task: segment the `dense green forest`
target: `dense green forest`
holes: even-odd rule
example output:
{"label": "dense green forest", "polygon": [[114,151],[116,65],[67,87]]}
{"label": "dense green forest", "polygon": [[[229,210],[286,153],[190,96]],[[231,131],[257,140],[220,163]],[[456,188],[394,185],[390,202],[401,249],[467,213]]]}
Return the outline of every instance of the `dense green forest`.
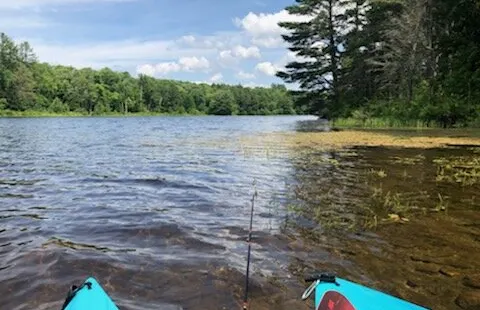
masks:
{"label": "dense green forest", "polygon": [[298,60],[290,63],[278,75],[288,83],[295,82],[301,85],[300,101],[311,112],[330,119],[352,118],[361,122],[374,118],[387,120],[386,124],[411,124],[417,122],[424,126],[434,125],[446,127],[459,126],[480,126],[480,0],[296,0],[296,4],[287,8],[289,13],[305,17],[305,22],[283,22],[279,25],[288,30],[288,34],[283,36],[291,51],[300,56]]}
{"label": "dense green forest", "polygon": [[198,84],[194,83],[155,79],[147,76],[132,77],[127,72],[115,72],[109,69],[95,70],[56,66],[38,62],[28,42],[17,44],[4,33],[0,38],[0,113],[5,114],[11,111],[47,111],[57,113],[103,114],[114,113],[146,113],[237,114],[277,114],[312,113],[333,120],[349,118],[362,123],[381,118],[386,126],[396,124],[451,127],[456,126],[480,126],[480,0],[296,0],[295,4],[286,8],[290,14],[305,16],[305,22],[281,22],[280,26],[289,31],[283,37],[298,59],[276,74],[286,82],[300,84],[300,90],[290,93],[282,85],[274,85],[270,88],[248,88],[240,86]]}
{"label": "dense green forest", "polygon": [[106,68],[101,70],[83,69],[79,70],[71,67],[55,66],[38,62],[33,50],[27,42],[17,44],[3,32],[0,36],[0,115],[15,115],[19,111],[30,111],[66,114],[73,112],[87,115],[102,115],[112,113],[140,113],[205,114],[226,115],[237,114],[244,115],[295,114],[292,97],[283,85],[273,85],[269,88],[253,88],[216,84],[212,85],[156,79],[143,75],[135,78],[126,72],[115,72]]}

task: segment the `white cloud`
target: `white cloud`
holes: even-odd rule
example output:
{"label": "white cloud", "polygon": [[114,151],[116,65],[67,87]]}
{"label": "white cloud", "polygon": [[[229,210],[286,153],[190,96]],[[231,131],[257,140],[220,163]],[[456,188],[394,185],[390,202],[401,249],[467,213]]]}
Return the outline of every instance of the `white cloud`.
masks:
{"label": "white cloud", "polygon": [[181,66],[178,63],[174,62],[162,62],[164,63],[159,63],[155,65],[148,64],[144,64],[139,66],[138,65],[136,70],[137,74],[142,74],[154,77],[154,76],[159,75],[166,75],[172,72],[177,72],[181,70]]}
{"label": "white cloud", "polygon": [[255,46],[252,46],[247,48],[240,45],[236,45],[232,50],[232,55],[236,57],[245,58],[260,58],[261,56],[259,48]]}
{"label": "white cloud", "polygon": [[285,54],[277,63],[277,67],[285,67],[288,63],[293,62],[299,62],[312,61],[316,60],[314,58],[310,58],[299,56],[294,52],[290,51],[289,51],[285,53]]}
{"label": "white cloud", "polygon": [[256,36],[269,35],[273,33],[280,34],[282,29],[278,25],[279,21],[290,15],[288,13],[286,10],[283,10],[274,14],[266,14],[262,13],[258,14],[251,12],[246,15],[243,19],[236,19],[235,22],[237,26],[245,30],[249,33]]}
{"label": "white cloud", "polygon": [[285,21],[294,22],[300,22],[307,21],[312,18],[299,15],[295,15],[289,14],[285,9],[279,12],[271,14],[260,13],[258,14],[251,12],[248,15],[241,19],[238,18],[234,20],[235,24],[242,29],[249,35],[252,37],[252,42],[261,46],[269,48],[279,47],[283,44],[281,34],[286,33],[286,30],[282,28],[277,23]]}
{"label": "white cloud", "polygon": [[78,68],[87,67],[99,68],[104,67],[116,67],[122,70],[133,69],[139,65],[150,64],[154,66],[158,63],[170,62],[176,59],[178,64],[186,71],[204,70],[208,69],[211,65],[207,59],[216,55],[217,49],[179,46],[177,41],[145,41],[133,40],[65,45],[42,42],[33,39],[23,38],[30,42],[40,61],[49,63],[73,66]]}
{"label": "white cloud", "polygon": [[217,73],[215,74],[210,78],[210,82],[212,83],[216,83],[220,82],[223,78],[223,75],[221,73]]}
{"label": "white cloud", "polygon": [[249,80],[254,79],[257,77],[254,74],[245,72],[243,71],[241,71],[236,74],[237,78],[244,80]]}
{"label": "white cloud", "polygon": [[192,35],[184,35],[186,36],[182,36],[179,41],[183,43],[190,44],[188,45],[193,45],[196,41],[196,37]]}
{"label": "white cloud", "polygon": [[155,65],[155,73],[157,73],[161,75],[166,75],[172,72],[177,72],[181,70],[182,69],[180,65],[178,63],[174,62],[162,62],[164,63],[159,63]]}
{"label": "white cloud", "polygon": [[[76,67],[87,67],[91,66],[96,68],[105,66],[138,64],[149,60],[160,59],[171,59],[180,56],[187,51],[184,50],[174,50],[175,45],[168,41],[148,41],[144,42],[131,40],[127,41],[119,41],[96,43],[73,44],[71,45],[51,44],[44,42],[37,42],[34,40],[29,40],[40,60],[46,62],[55,64],[70,65]],[[196,51],[189,50],[190,54]]]}
{"label": "white cloud", "polygon": [[[26,40],[30,42],[40,61],[54,64],[69,65],[79,68],[86,67],[100,68],[107,67],[117,70],[160,77],[182,72],[190,72],[187,79],[204,81],[210,83],[236,80],[254,85],[251,81],[268,84],[275,79],[274,74],[285,65],[280,59],[287,52],[283,47],[284,43],[280,36],[283,30],[277,26],[277,20],[283,19],[285,15],[284,11],[273,14],[251,13],[236,21],[240,28],[227,32],[215,32],[205,35],[187,32],[169,40],[144,40],[140,38],[123,39],[116,41],[95,41],[93,36],[91,39],[71,38],[66,43],[53,28],[47,39],[43,36],[46,31],[31,31],[31,29],[42,27],[66,27],[72,25],[68,22],[46,18],[57,18],[50,11],[64,5],[112,1],[121,2],[120,0],[0,0],[0,13],[8,18],[0,18],[0,30],[6,25],[18,23],[17,27],[30,28],[26,31],[13,31],[15,40]],[[246,59],[255,59],[260,62],[254,70],[244,66]],[[28,12],[39,7],[38,11]],[[94,29],[95,25],[85,26]],[[28,19],[34,16],[38,19]]]}
{"label": "white cloud", "polygon": [[256,65],[255,69],[269,76],[275,76],[275,75],[281,68],[278,66],[270,62],[261,62]]}
{"label": "white cloud", "polygon": [[170,73],[182,71],[188,72],[192,72],[201,70],[205,70],[210,68],[210,62],[204,57],[194,57],[183,57],[178,60],[178,62],[161,62],[155,65],[149,64],[145,64],[138,66],[136,70],[137,74],[143,74],[151,76],[162,75],[167,75]]}
{"label": "white cloud", "polygon": [[193,56],[195,57],[184,57],[179,59],[178,63],[184,71],[192,71],[208,69],[210,66],[210,62],[204,57],[200,57],[200,58]]}
{"label": "white cloud", "polygon": [[211,49],[224,50],[240,44],[244,41],[247,41],[241,33],[237,31],[233,32],[217,32],[212,35],[200,36],[189,35],[185,35],[178,39],[176,43],[182,46],[205,49]]}
{"label": "white cloud", "polygon": [[248,47],[240,46],[242,45],[237,45],[232,48],[233,49],[226,50],[222,50],[219,54],[219,56],[220,60],[224,63],[230,63],[236,61],[236,59],[260,58],[261,58],[261,54],[259,48],[255,46]]}
{"label": "white cloud", "polygon": [[145,65],[141,65],[137,66],[136,72],[139,74],[147,75],[150,76],[154,76],[156,72],[156,68],[152,65],[148,64],[143,64]]}
{"label": "white cloud", "polygon": [[300,60],[304,58],[302,58],[296,55],[298,54],[294,53],[296,52],[288,51],[285,56],[284,58],[286,63],[294,61],[302,61]]}
{"label": "white cloud", "polygon": [[282,37],[278,36],[273,36],[269,37],[253,37],[251,40],[252,43],[259,46],[267,48],[275,48],[282,47],[286,46],[286,45]]}
{"label": "white cloud", "polygon": [[[170,40],[153,40],[149,41],[135,40],[110,41],[102,42],[83,42],[79,44],[64,44],[41,41],[35,38],[21,38],[30,42],[41,62],[71,66],[79,68],[88,67],[98,68],[109,67],[115,70],[127,70],[133,73],[148,74],[153,76],[182,71],[198,71],[219,70],[222,62],[214,63],[209,61],[219,55],[219,49],[212,45],[219,45],[213,42],[225,41],[231,47],[227,51],[228,55],[255,58],[259,56],[260,50],[254,46],[247,46],[239,44],[241,39],[239,32],[228,35],[230,41],[224,38],[228,36],[224,33],[200,37],[186,37]],[[182,45],[181,41],[186,42],[193,42],[193,46]],[[212,47],[207,47],[205,42],[211,42]]]}
{"label": "white cloud", "polygon": [[224,50],[219,53],[219,57],[222,59],[234,58],[233,57],[232,52],[229,50]]}
{"label": "white cloud", "polygon": [[245,84],[242,84],[242,86],[250,88],[263,88],[267,87],[267,86],[263,84],[259,84],[251,81]]}

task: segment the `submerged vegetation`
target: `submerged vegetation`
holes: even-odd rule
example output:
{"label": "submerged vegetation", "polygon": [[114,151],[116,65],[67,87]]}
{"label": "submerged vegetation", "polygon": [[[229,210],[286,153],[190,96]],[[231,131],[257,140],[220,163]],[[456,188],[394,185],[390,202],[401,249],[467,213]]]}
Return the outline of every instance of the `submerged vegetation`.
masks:
{"label": "submerged vegetation", "polygon": [[480,156],[474,156],[472,157],[463,157],[439,158],[434,160],[434,162],[437,166],[437,171],[436,182],[447,182],[460,184],[463,186],[471,186],[475,185],[480,184]]}
{"label": "submerged vegetation", "polygon": [[395,156],[391,158],[393,163],[395,164],[408,165],[414,165],[419,163],[425,160],[426,159],[424,155],[420,154],[413,157],[403,157]]}
{"label": "submerged vegetation", "polygon": [[291,213],[319,224],[315,230],[309,232],[309,237],[316,238],[330,230],[343,230],[374,229],[380,226],[395,223],[408,223],[420,216],[429,216],[433,214],[446,214],[447,210],[475,206],[478,202],[475,186],[480,183],[480,160],[476,152],[480,146],[479,131],[440,130],[423,131],[384,131],[301,132],[292,134],[274,133],[257,136],[241,137],[240,144],[243,152],[258,156],[268,153],[270,157],[288,152],[294,164],[297,181],[295,188],[293,201],[288,208]]}
{"label": "submerged vegetation", "polygon": [[[471,286],[465,284],[465,278],[470,274],[477,274],[480,266],[478,252],[479,231],[478,227],[480,204],[478,189],[480,162],[478,154],[480,143],[478,132],[453,130],[401,131],[378,130],[374,131],[356,131],[301,133],[280,140],[294,150],[291,155],[296,177],[295,191],[288,208],[289,215],[285,230],[294,238],[314,248],[311,253],[321,253],[321,258],[314,261],[313,254],[295,269],[306,270],[332,270],[343,276],[361,281],[365,276],[375,280],[375,288],[385,291],[432,309],[474,309],[478,304],[478,300],[464,297],[472,292]],[[325,263],[325,251],[334,258],[335,262]],[[332,158],[338,162],[335,166],[323,158]]]}
{"label": "submerged vegetation", "polygon": [[379,170],[371,169],[367,172],[371,175],[375,176],[379,178],[383,178],[387,177],[387,175],[385,171],[386,170],[381,169]]}

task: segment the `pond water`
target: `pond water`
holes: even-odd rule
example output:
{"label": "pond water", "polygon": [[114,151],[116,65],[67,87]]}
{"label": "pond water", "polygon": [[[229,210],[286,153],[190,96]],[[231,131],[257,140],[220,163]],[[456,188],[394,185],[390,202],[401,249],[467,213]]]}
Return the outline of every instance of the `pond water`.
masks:
{"label": "pond water", "polygon": [[60,309],[69,286],[93,274],[122,309],[237,309],[241,303],[246,263],[248,228],[251,196],[256,192],[252,260],[252,305],[257,309],[309,309],[311,304],[299,300],[303,288],[302,275],[313,270],[328,270],[436,309],[453,309],[461,304],[457,299],[465,289],[476,292],[476,288],[464,284],[465,277],[480,269],[480,237],[478,183],[462,185],[447,179],[437,180],[441,160],[460,157],[477,158],[476,149],[456,148],[445,150],[389,149],[371,148],[325,152],[305,151],[279,142],[268,146],[253,144],[246,137],[305,131],[304,122],[312,117],[176,117],[0,119],[0,288],[2,309]]}

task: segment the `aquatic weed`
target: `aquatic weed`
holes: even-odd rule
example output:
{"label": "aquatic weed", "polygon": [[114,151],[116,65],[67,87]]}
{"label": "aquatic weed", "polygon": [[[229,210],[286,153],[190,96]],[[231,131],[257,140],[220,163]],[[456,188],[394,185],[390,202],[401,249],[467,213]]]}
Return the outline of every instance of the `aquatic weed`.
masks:
{"label": "aquatic weed", "polygon": [[371,175],[372,175],[376,176],[380,178],[384,178],[387,177],[387,172],[386,174],[385,170],[381,169],[380,170],[376,170],[372,168],[367,172]]}
{"label": "aquatic weed", "polygon": [[391,157],[393,163],[395,164],[410,165],[414,165],[419,163],[426,159],[424,155],[420,154],[413,157],[400,157],[394,156],[396,157]]}
{"label": "aquatic weed", "polygon": [[438,201],[434,210],[432,210],[438,212],[443,211],[447,212],[448,208],[448,202],[446,199],[446,197],[443,197],[439,192],[438,195]]}
{"label": "aquatic weed", "polygon": [[466,148],[476,154],[480,154],[480,147],[468,147],[470,148]]}
{"label": "aquatic weed", "polygon": [[471,186],[480,183],[480,157],[475,156],[473,157],[461,157],[441,158],[437,158],[432,161],[437,165],[436,182],[442,182],[455,183],[459,184],[463,186]]}
{"label": "aquatic weed", "polygon": [[383,189],[382,186],[376,187],[377,186],[373,186],[371,187],[372,193],[371,197],[373,198],[380,197],[381,197],[383,193]]}

